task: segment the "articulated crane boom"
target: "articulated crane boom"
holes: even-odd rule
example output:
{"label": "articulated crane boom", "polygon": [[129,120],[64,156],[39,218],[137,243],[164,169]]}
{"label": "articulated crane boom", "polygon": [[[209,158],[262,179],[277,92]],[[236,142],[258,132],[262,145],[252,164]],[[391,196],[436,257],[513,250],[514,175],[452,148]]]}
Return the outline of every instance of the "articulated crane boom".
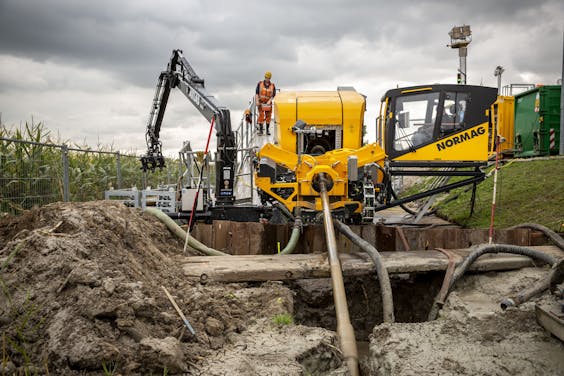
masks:
{"label": "articulated crane boom", "polygon": [[223,205],[233,203],[235,198],[233,193],[234,175],[234,167],[236,163],[236,147],[235,136],[231,126],[230,111],[225,107],[220,105],[215,98],[206,92],[203,79],[199,77],[183,55],[181,50],[174,50],[166,70],[160,73],[147,126],[146,139],[148,148],[146,156],[141,157],[142,169],[152,171],[156,168],[164,168],[165,162],[162,152],[162,146],[159,135],[171,88],[178,88],[209,122],[214,119],[217,138],[216,169],[216,204]]}

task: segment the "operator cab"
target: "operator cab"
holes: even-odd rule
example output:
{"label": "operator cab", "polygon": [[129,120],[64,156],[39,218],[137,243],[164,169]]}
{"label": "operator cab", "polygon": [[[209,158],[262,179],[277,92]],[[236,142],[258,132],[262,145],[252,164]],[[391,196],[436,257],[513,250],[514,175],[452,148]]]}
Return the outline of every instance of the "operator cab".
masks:
{"label": "operator cab", "polygon": [[381,145],[391,159],[408,160],[424,160],[441,161],[465,160],[470,161],[487,160],[487,147],[481,147],[483,137],[487,144],[488,132],[488,118],[487,111],[497,97],[497,89],[487,87],[464,85],[430,85],[389,90],[382,99],[382,110],[378,130]]}

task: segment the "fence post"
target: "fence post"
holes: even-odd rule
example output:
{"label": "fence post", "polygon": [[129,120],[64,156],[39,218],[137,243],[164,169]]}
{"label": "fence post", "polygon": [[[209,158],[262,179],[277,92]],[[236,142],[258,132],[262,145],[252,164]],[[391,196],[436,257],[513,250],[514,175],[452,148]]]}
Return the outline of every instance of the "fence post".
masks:
{"label": "fence post", "polygon": [[[179,153],[178,166],[178,172],[177,176],[179,176],[179,184],[182,185],[182,158],[181,153]],[[179,190],[182,187],[178,187]]]}
{"label": "fence post", "polygon": [[117,185],[117,189],[121,189],[122,184],[121,167],[121,156],[119,152],[117,152],[116,155],[116,161]]}
{"label": "fence post", "polygon": [[69,169],[68,150],[68,146],[64,144],[61,147],[62,158],[63,170],[63,201],[67,202],[70,201],[69,180]]}

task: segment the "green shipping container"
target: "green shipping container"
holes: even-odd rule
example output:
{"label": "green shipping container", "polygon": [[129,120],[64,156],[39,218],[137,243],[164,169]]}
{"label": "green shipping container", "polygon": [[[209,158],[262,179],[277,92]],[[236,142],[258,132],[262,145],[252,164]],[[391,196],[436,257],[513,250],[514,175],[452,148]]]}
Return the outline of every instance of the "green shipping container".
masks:
{"label": "green shipping container", "polygon": [[520,157],[543,156],[554,154],[558,154],[559,150],[560,130],[560,109],[561,85],[552,85],[550,86],[544,86],[533,89],[515,96],[515,156]]}

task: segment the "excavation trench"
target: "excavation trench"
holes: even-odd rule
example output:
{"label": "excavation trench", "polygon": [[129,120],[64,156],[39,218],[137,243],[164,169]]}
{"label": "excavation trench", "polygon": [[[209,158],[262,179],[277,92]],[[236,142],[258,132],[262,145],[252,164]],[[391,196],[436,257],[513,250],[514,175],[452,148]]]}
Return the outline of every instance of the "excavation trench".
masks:
{"label": "excavation trench", "polygon": [[[407,274],[393,275],[391,279],[394,301],[394,311],[396,322],[410,323],[426,321],[434,299],[441,287],[444,273],[434,272],[429,273]],[[331,330],[336,330],[337,321],[336,320],[330,278],[308,279],[292,281],[286,284],[294,291],[294,314],[296,322],[307,326],[320,327]],[[376,275],[357,277],[345,277],[345,288],[351,322],[354,328],[357,341],[367,341],[374,327],[383,322],[381,293]]]}

